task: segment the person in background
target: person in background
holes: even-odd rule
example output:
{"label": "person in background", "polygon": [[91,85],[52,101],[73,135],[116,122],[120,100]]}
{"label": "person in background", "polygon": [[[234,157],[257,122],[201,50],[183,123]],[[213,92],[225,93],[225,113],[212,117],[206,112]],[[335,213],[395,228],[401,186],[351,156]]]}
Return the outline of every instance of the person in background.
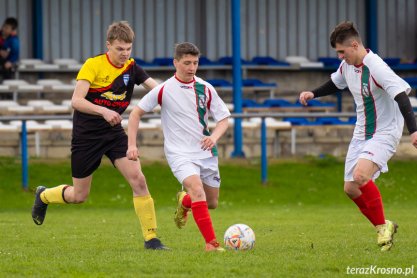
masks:
{"label": "person in background", "polygon": [[20,43],[18,38],[17,33],[18,22],[16,18],[10,17],[4,21],[0,33],[0,70],[2,79],[11,79],[16,68],[19,59]]}

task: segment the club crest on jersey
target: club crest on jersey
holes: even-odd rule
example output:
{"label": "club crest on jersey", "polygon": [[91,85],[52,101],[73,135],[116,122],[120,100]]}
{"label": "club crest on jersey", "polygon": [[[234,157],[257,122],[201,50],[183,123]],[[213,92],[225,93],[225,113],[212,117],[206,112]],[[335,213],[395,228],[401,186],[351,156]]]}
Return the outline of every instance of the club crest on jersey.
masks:
{"label": "club crest on jersey", "polygon": [[124,74],[123,76],[123,80],[126,87],[129,82],[130,77],[129,74]]}
{"label": "club crest on jersey", "polygon": [[370,93],[369,90],[368,85],[367,83],[363,83],[362,86],[362,95],[365,97],[369,97]]}
{"label": "club crest on jersey", "polygon": [[205,107],[206,100],[206,96],[204,95],[198,95],[199,99],[198,103],[199,107],[204,109]]}
{"label": "club crest on jersey", "polygon": [[100,95],[103,97],[109,100],[115,101],[116,100],[124,100],[126,97],[126,90],[123,94],[119,95],[113,94],[113,92],[109,91],[106,92]]}

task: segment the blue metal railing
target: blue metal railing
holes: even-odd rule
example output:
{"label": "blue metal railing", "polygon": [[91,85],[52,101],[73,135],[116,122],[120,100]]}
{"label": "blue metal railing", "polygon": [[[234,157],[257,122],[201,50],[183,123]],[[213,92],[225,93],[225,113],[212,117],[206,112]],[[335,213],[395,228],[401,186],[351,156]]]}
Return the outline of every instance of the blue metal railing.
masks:
{"label": "blue metal railing", "polygon": [[[235,113],[230,116],[233,118],[241,119],[246,118],[261,118],[260,138],[261,150],[261,181],[264,185],[267,181],[267,170],[268,166],[267,149],[267,127],[265,119],[267,118],[306,118],[351,117],[355,116],[357,113],[349,113],[343,112],[341,113]],[[71,120],[73,116],[67,115],[54,115],[56,116],[48,115],[21,115],[17,116],[0,116],[0,121],[22,120],[21,133],[21,142],[22,176],[22,186],[24,190],[28,189],[29,176],[28,166],[29,162],[27,141],[27,129],[26,120],[51,120],[64,119]],[[160,115],[146,115],[142,118],[147,119],[160,118]],[[128,116],[124,116],[125,120]]]}
{"label": "blue metal railing", "polygon": [[21,151],[22,171],[22,185],[24,190],[28,190],[28,156],[27,139],[27,135],[26,120],[22,120],[21,131]]}

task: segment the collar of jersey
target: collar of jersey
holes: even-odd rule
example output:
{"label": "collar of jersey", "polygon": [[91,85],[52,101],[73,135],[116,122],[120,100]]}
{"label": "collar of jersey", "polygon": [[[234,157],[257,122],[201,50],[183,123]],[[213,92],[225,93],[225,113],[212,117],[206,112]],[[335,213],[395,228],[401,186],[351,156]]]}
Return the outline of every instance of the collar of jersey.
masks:
{"label": "collar of jersey", "polygon": [[188,82],[183,81],[179,79],[176,75],[175,73],[174,75],[175,79],[181,83],[186,84],[194,83],[195,82],[195,78],[193,76],[193,80],[192,80]]}
{"label": "collar of jersey", "polygon": [[120,69],[124,67],[124,65],[123,65],[119,67],[113,64],[110,59],[108,55],[108,52],[106,52],[106,57],[109,63],[114,67],[118,69]]}

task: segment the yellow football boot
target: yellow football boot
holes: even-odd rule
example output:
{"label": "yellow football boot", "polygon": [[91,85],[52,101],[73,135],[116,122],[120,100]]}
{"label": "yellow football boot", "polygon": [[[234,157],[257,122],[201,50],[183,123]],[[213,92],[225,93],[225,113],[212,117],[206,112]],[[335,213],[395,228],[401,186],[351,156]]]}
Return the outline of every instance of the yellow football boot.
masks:
{"label": "yellow football boot", "polygon": [[175,212],[174,219],[174,221],[177,227],[180,229],[184,227],[187,221],[189,208],[185,208],[182,204],[183,199],[187,193],[184,191],[182,191],[177,193],[177,208]]}
{"label": "yellow football boot", "polygon": [[388,251],[390,250],[393,244],[394,234],[397,232],[398,226],[397,224],[387,219],[385,224],[376,226],[377,232],[377,242],[383,252]]}

